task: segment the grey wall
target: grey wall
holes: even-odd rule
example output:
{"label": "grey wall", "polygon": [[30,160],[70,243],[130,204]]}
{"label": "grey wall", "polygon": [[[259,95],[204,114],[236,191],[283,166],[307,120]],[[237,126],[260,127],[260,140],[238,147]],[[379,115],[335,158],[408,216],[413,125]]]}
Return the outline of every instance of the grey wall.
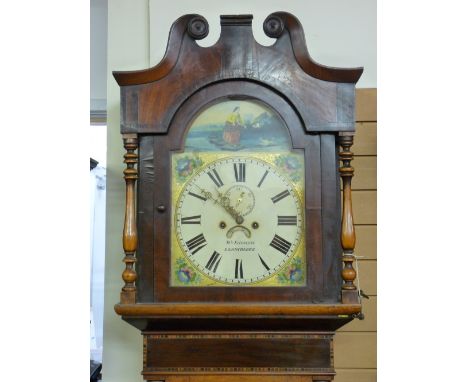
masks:
{"label": "grey wall", "polygon": [[90,106],[91,110],[106,110],[107,86],[107,26],[107,0],[91,0],[90,5],[90,92]]}

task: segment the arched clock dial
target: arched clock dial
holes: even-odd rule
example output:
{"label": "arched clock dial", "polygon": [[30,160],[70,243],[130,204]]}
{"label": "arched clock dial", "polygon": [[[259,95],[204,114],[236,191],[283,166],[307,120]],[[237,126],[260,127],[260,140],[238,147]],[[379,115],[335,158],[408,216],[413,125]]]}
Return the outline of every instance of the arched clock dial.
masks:
{"label": "arched clock dial", "polygon": [[177,240],[183,252],[196,269],[212,279],[227,284],[251,284],[267,279],[285,267],[294,255],[302,238],[304,229],[303,208],[301,201],[293,185],[285,174],[269,163],[253,157],[228,157],[211,162],[192,177],[183,188],[175,207],[174,221]]}

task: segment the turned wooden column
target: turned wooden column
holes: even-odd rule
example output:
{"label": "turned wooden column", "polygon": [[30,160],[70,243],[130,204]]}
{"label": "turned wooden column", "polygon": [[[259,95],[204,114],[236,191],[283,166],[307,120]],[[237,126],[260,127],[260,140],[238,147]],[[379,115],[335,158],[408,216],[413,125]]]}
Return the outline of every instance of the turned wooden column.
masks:
{"label": "turned wooden column", "polygon": [[137,134],[123,134],[124,147],[127,151],[124,155],[124,162],[127,166],[123,173],[126,184],[126,196],[125,215],[123,233],[123,247],[125,254],[123,261],[125,264],[125,268],[122,274],[122,277],[125,284],[122,289],[120,302],[123,304],[136,304],[136,288],[135,283],[137,276],[134,266],[136,259],[135,254],[137,247],[136,208],[135,185],[138,176],[138,172],[135,166],[138,160],[138,154],[134,152],[138,147]]}
{"label": "turned wooden column", "polygon": [[341,244],[343,251],[343,262],[342,277],[343,281],[342,290],[342,303],[359,303],[358,291],[354,283],[356,276],[356,272],[353,266],[354,259],[355,235],[352,207],[351,182],[354,173],[354,169],[350,164],[353,159],[354,155],[350,150],[353,143],[354,133],[341,133],[338,138],[340,145],[342,149],[339,153],[340,160],[342,161],[342,166],[338,169],[341,177],[343,189],[342,202]]}

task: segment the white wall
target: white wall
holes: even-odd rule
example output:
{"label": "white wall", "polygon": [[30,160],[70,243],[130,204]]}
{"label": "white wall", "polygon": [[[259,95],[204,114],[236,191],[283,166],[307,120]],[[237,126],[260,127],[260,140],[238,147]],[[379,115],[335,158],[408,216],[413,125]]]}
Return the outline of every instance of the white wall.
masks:
{"label": "white wall", "polygon": [[90,61],[90,96],[91,100],[90,102],[91,110],[105,110],[106,106],[106,99],[107,87],[106,88],[107,74],[107,0],[91,0],[90,5]]}
{"label": "white wall", "polygon": [[271,44],[263,34],[261,25],[266,16],[272,12],[282,10],[295,14],[303,25],[310,54],[318,62],[325,65],[343,67],[364,66],[364,73],[357,87],[376,87],[376,0],[328,0],[306,1],[291,0],[287,2],[278,0],[240,0],[229,2],[206,0],[191,1],[185,0],[172,1],[150,0],[111,0],[108,5],[108,54],[107,93],[108,127],[107,186],[106,261],[103,375],[104,382],[119,382],[142,381],[140,374],[142,367],[142,341],[138,330],[125,323],[114,313],[113,305],[119,301],[120,288],[124,285],[120,277],[124,267],[122,262],[123,254],[121,240],[125,197],[122,173],[124,166],[122,162],[123,149],[119,128],[119,88],[111,74],[112,70],[136,70],[155,65],[164,54],[170,25],[178,17],[187,13],[198,13],[204,15],[210,24],[210,35],[201,44],[206,46],[215,42],[219,33],[219,14],[253,13],[254,17],[254,34],[260,43]]}

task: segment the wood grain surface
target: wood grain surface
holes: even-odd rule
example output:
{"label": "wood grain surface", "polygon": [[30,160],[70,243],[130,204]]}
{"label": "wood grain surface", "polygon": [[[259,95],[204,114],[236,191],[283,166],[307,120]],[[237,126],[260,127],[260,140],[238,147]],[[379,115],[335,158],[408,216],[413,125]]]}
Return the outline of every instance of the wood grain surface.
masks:
{"label": "wood grain surface", "polygon": [[335,337],[335,368],[376,368],[377,364],[377,354],[376,350],[377,336],[375,332],[338,332]]}
{"label": "wood grain surface", "polygon": [[[356,133],[353,147],[355,155],[356,156],[364,155],[369,156],[377,156],[377,122],[356,122]],[[356,93],[359,100],[360,89],[357,89]]]}
{"label": "wood grain surface", "polygon": [[288,370],[292,373],[302,374],[315,372],[333,373],[333,352],[331,343],[332,333],[280,333],[276,332],[258,333],[219,332],[213,333],[184,333],[169,334],[165,333],[144,333],[145,352],[143,373],[165,373],[167,369],[177,373],[202,373],[212,371],[218,373],[252,374],[257,371],[268,374],[279,374]]}
{"label": "wood grain surface", "polygon": [[355,172],[352,185],[353,193],[359,190],[376,190],[377,186],[377,160],[376,156],[356,156],[353,161],[353,165]]}
{"label": "wood grain surface", "polygon": [[357,90],[356,99],[356,110],[355,114],[356,122],[377,122],[377,88],[362,88]]}
{"label": "wood grain surface", "polygon": [[355,252],[357,256],[361,256],[365,259],[377,259],[377,225],[359,225],[355,227],[356,229],[356,235],[357,239]]}
{"label": "wood grain surface", "polygon": [[353,192],[353,208],[354,216],[356,225],[373,225],[377,224],[377,194],[376,190],[357,190]]}

